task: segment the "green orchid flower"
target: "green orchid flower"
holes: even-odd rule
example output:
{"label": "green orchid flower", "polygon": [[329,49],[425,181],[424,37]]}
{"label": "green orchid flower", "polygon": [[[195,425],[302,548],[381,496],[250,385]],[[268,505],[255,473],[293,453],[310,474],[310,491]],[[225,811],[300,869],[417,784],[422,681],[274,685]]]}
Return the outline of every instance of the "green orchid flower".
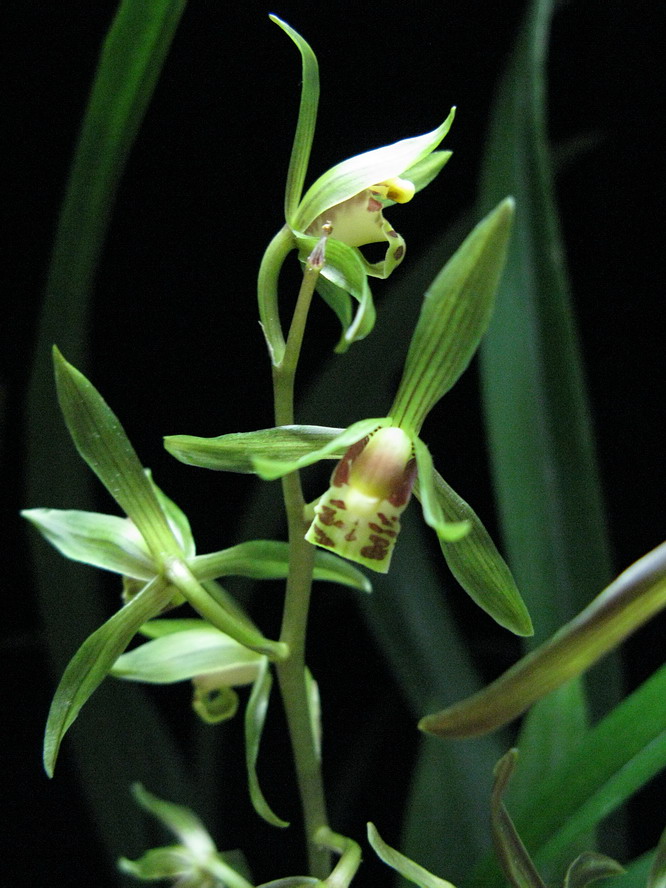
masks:
{"label": "green orchid flower", "polygon": [[[319,93],[318,66],[313,51],[299,34],[275,16],[270,16],[296,43],[302,56],[303,82],[299,115],[287,180],[285,203],[285,225],[274,238],[266,252],[259,274],[259,305],[261,321],[274,363],[279,364],[284,351],[284,341],[280,325],[277,298],[277,280],[282,262],[290,251],[297,250],[300,260],[305,263],[323,234],[328,234],[324,262],[316,289],[337,315],[344,330],[336,349],[343,352],[353,342],[366,336],[374,326],[375,312],[367,276],[387,278],[405,256],[405,241],[382,215],[385,208],[396,203],[405,203],[434,179],[451,156],[451,151],[435,151],[451,127],[455,112],[453,108],[441,126],[429,133],[357,155],[338,164],[318,178],[303,195],[303,190],[314,132]],[[359,247],[383,241],[387,244],[385,256],[380,262],[368,262]],[[356,312],[352,311],[353,300],[359,303]]]}
{"label": "green orchid flower", "polygon": [[230,859],[239,856],[237,852],[220,853],[201,820],[190,809],[159,798],[150,793],[139,783],[132,787],[134,797],[138,804],[172,833],[177,840],[177,844],[150,849],[139,860],[120,859],[118,863],[120,871],[143,881],[152,881],[170,879],[180,888],[210,888],[223,884],[229,888],[253,888],[252,884],[230,863]]}
{"label": "green orchid flower", "polygon": [[185,463],[226,471],[255,472],[268,481],[326,459],[338,459],[328,490],[314,502],[306,538],[317,546],[382,573],[387,571],[398,538],[401,516],[413,492],[420,499],[425,522],[435,530],[451,572],[471,597],[501,625],[522,636],[533,633],[530,618],[510,572],[476,513],[454,492],[435,469],[428,448],[419,434],[430,411],[459,378],[474,354],[489,323],[495,293],[504,263],[513,213],[513,201],[509,197],[477,225],[435,279],[424,298],[420,317],[411,341],[397,394],[387,415],[356,422],[343,430],[317,426],[287,426],[209,439],[190,436],[171,436],[164,441],[168,451]]}
{"label": "green orchid flower", "polygon": [[[289,654],[286,644],[266,638],[215,579],[229,574],[270,579],[286,577],[289,568],[287,543],[259,539],[205,555],[197,555],[189,523],[184,513],[159,489],[140,462],[117,417],[89,381],[54,348],[54,360],[58,398],[66,422],[77,449],[124,512],[126,517],[73,510],[29,509],[21,512],[65,557],[122,575],[125,604],[84,642],[67,667],[53,699],[47,723],[44,756],[46,771],[52,774],[61,741],[85,703],[144,624],[161,613],[186,601],[217,631],[227,636],[236,648],[241,647],[256,655],[245,660],[282,659]],[[330,556],[315,564],[314,577],[368,590],[368,581],[357,571],[351,573],[343,561]]]}

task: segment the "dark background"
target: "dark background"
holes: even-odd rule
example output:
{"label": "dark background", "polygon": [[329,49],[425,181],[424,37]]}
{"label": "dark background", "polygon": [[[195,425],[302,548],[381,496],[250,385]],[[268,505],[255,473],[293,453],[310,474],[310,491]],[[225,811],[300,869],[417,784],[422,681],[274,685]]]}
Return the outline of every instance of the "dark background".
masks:
{"label": "dark background", "polygon": [[[121,417],[132,441],[173,498],[192,514],[202,550],[222,547],[236,533],[238,504],[252,483],[243,479],[226,494],[225,519],[204,520],[217,501],[209,478],[176,464],[161,449],[161,435],[179,432],[210,435],[271,425],[267,362],[255,316],[255,275],[261,253],[281,221],[284,182],[298,102],[299,62],[296,50],[266,16],[274,11],[303,33],[318,54],[323,92],[309,179],[349,155],[436,127],[454,103],[459,112],[446,145],[456,153],[435,187],[390,218],[409,243],[409,261],[418,261],[419,248],[473,204],[490,103],[523,10],[522,2],[376,3],[329,2],[325,5],[287,0],[277,7],[192,2],[186,11],[120,188],[95,293],[91,369],[92,379]],[[660,542],[663,535],[663,247],[658,213],[662,168],[657,2],[566,3],[555,19],[550,58],[550,128],[555,147],[590,135],[590,148],[561,170],[557,192],[581,336],[616,568],[620,570]],[[14,516],[22,506],[67,504],[25,503],[21,438],[24,400],[52,237],[69,163],[101,43],[116,3],[22,4],[10,6],[10,26],[5,32],[7,148],[5,202],[8,223],[1,362],[3,497],[7,512],[4,624],[9,801],[8,859],[26,874],[15,886],[52,880],[58,885],[108,884],[92,869],[100,850],[69,766],[50,785],[40,769],[41,734],[52,686],[40,642],[38,609],[25,570],[10,574],[14,554],[26,558],[27,548]],[[478,408],[474,371],[441,417],[443,436],[452,426],[465,445],[451,471],[470,476],[464,491],[491,525],[493,512]],[[630,685],[635,685],[663,661],[664,620],[645,629],[625,646]],[[306,350],[303,374],[314,373],[328,356],[338,332],[332,315],[317,306],[313,319],[318,341]],[[654,789],[633,806],[636,853],[655,842],[661,821],[645,829],[659,794]],[[387,714],[387,731],[408,747],[412,731],[398,715]],[[391,682],[378,661],[369,680]],[[330,626],[331,616],[322,604],[313,618]],[[347,614],[349,633],[364,631],[354,614]],[[485,663],[490,677],[506,664]],[[437,438],[437,419],[429,424],[429,437]],[[372,288],[381,305],[382,282]],[[327,650],[312,655],[324,665]]]}

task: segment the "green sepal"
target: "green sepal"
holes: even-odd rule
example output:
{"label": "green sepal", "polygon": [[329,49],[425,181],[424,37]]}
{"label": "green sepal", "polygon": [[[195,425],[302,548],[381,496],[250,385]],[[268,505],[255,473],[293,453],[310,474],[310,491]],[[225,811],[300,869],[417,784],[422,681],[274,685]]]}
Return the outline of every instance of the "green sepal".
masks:
{"label": "green sepal", "polygon": [[603,854],[595,852],[584,852],[575,859],[568,868],[564,881],[563,888],[584,888],[591,883],[596,880],[622,874],[626,871],[618,862]]}
{"label": "green sepal", "polygon": [[285,196],[285,218],[290,222],[294,218],[303,190],[314,135],[319,97],[319,79],[317,59],[312,49],[302,36],[277,16],[271,14],[269,18],[283,30],[293,41],[301,54],[302,64],[302,84],[298,120],[290,159]]}
{"label": "green sepal", "polygon": [[[270,459],[277,457],[288,460],[297,460],[323,447],[344,430],[320,426],[288,425],[249,432],[233,433],[215,437],[201,437],[185,435],[168,436],[164,440],[165,448],[170,454],[183,463],[219,471],[228,471],[242,473],[255,473],[254,458]],[[343,450],[331,454],[331,458],[342,456]]]}
{"label": "green sepal", "polygon": [[379,858],[403,877],[421,888],[456,888],[453,884],[448,881],[434,875],[423,867],[385,843],[372,823],[367,823],[367,830],[368,841]]}
{"label": "green sepal", "polygon": [[110,671],[112,675],[125,680],[159,684],[179,682],[214,673],[220,685],[237,686],[251,683],[255,680],[258,668],[263,659],[262,655],[250,650],[203,621],[198,621],[200,625],[167,634],[149,641],[122,655],[117,659]]}
{"label": "green sepal", "polygon": [[[332,236],[326,241],[325,264],[320,273],[320,279],[324,278],[326,283],[316,288],[325,297],[335,295],[334,302],[331,306],[342,323],[343,333],[335,349],[339,353],[346,351],[351,344],[367,336],[374,326],[376,314],[370,288],[367,279],[370,267],[358,249],[337,240]],[[319,241],[319,237],[305,235],[296,233],[295,237],[298,247],[300,260],[305,261]],[[343,294],[347,294],[347,303],[351,296],[358,304],[358,308],[352,319],[345,325],[342,319],[353,314],[350,307],[342,306]]]}
{"label": "green sepal", "polygon": [[61,742],[66,732],[75,720],[81,708],[109,672],[115,662],[143,623],[155,616],[169,603],[173,593],[163,578],[157,577],[145,585],[143,589],[90,636],[85,641],[69,663],[56,690],[48,715],[44,743],[44,766],[48,775],[52,777]]}
{"label": "green sepal", "polygon": [[654,858],[651,866],[646,888],[666,888],[666,828],[662,834],[656,849]]}
{"label": "green sepal", "polygon": [[366,435],[378,428],[387,426],[392,424],[390,416],[382,418],[362,420],[354,423],[320,447],[309,452],[298,458],[289,460],[268,458],[253,455],[252,460],[256,473],[265,480],[274,480],[292,472],[313,464],[323,459],[342,456],[347,448],[361,439]]}
{"label": "green sepal", "polygon": [[[471,507],[449,486],[435,469],[434,474],[435,494],[446,521],[468,521],[469,532],[457,542],[451,543],[440,540],[441,548],[450,570],[467,594],[500,625],[520,636],[533,635],[532,621],[509,568],[499,552],[483,524]],[[421,495],[418,479],[414,494]]]}
{"label": "green sepal", "polygon": [[402,175],[434,151],[448,132],[455,116],[453,107],[447,118],[438,128],[427,134],[402,140],[388,146],[362,153],[337,164],[321,176],[306,192],[290,224],[295,231],[304,232],[318,216],[330,208],[358,194],[371,186]]}
{"label": "green sepal", "polygon": [[169,525],[185,557],[189,558],[195,555],[196,548],[189,521],[187,517],[177,504],[170,499],[153,480],[150,469],[144,469]]}
{"label": "green sepal", "polygon": [[434,477],[434,468],[432,458],[427,447],[418,437],[412,441],[417,465],[418,493],[426,523],[435,530],[440,542],[458,542],[468,534],[470,529],[470,524],[466,519],[450,521],[446,520],[436,492]]}
{"label": "green sepal", "polygon": [[547,641],[524,657],[501,676],[479,692],[441,711],[425,717],[419,723],[419,729],[444,737],[468,737],[481,735],[501,727],[517,717],[539,699],[583,672],[666,606],[666,542],[632,565],[594,599],[585,609]]}
{"label": "green sepal", "polygon": [[[289,564],[289,547],[286,542],[267,540],[251,540],[218,552],[197,556],[189,561],[189,565],[194,575],[201,581],[228,575],[246,576],[256,579],[280,579],[288,576]],[[367,592],[371,592],[371,585],[367,577],[347,562],[327,552],[317,551],[315,555],[314,572],[314,580],[333,582]]]}
{"label": "green sepal", "polygon": [[65,360],[55,345],[53,353],[58,400],[69,431],[79,453],[99,478],[118,504],[139,530],[154,557],[159,558],[166,553],[176,554],[179,548],[160,505],[156,493],[119,421],[99,393],[83,375]]}
{"label": "green sepal", "polygon": [[260,816],[270,824],[277,827],[286,827],[290,824],[275,815],[266,800],[260,787],[256,768],[261,738],[266,717],[269,699],[273,681],[268,661],[264,660],[254,684],[245,712],[245,747],[249,794],[255,810]]}
{"label": "green sepal", "polygon": [[516,830],[503,802],[503,795],[516,763],[518,753],[517,749],[512,749],[500,759],[495,768],[495,777],[491,797],[491,824],[493,844],[503,872],[506,879],[513,888],[546,888]]}
{"label": "green sepal", "polygon": [[156,573],[152,558],[136,526],[128,519],[116,516],[77,510],[62,510],[43,508],[22,510],[21,514],[36,527],[48,542],[67,558],[140,580],[151,580]]}
{"label": "green sepal", "polygon": [[489,323],[496,291],[504,264],[514,208],[513,199],[507,198],[477,225],[435,279],[426,293],[418,322],[411,340],[403,374],[391,412],[397,424],[417,434],[430,410],[454,384],[469,364]]}

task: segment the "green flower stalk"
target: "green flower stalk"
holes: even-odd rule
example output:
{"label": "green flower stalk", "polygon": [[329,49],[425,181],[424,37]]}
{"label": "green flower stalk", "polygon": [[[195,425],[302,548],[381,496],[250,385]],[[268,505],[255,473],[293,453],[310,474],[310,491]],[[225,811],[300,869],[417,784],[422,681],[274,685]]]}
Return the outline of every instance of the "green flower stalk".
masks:
{"label": "green flower stalk", "polygon": [[[299,116],[289,168],[285,199],[285,224],[268,247],[259,272],[258,294],[261,321],[274,364],[280,364],[285,345],[279,319],[277,295],[277,280],[281,265],[290,251],[297,250],[301,263],[306,263],[324,231],[330,234],[326,247],[326,259],[317,283],[317,290],[337,315],[344,330],[336,351],[344,351],[353,342],[366,336],[374,326],[375,312],[367,276],[387,278],[405,256],[405,241],[383,216],[384,209],[396,203],[405,203],[434,179],[451,156],[451,152],[436,150],[451,126],[456,111],[452,109],[446,120],[432,132],[358,155],[341,162],[318,178],[303,195],[303,189],[313,139],[319,92],[318,67],[313,51],[299,34],[275,16],[270,17],[288,34],[300,50],[303,64],[303,82]],[[386,241],[386,253],[381,261],[370,263],[359,248],[365,245]],[[355,315],[351,308],[354,300],[359,303]]]}

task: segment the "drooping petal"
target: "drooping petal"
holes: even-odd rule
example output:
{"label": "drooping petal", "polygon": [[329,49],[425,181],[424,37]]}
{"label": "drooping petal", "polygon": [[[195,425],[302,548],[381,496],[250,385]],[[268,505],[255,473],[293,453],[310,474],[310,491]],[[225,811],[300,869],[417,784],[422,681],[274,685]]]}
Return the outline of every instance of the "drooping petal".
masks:
{"label": "drooping petal", "polygon": [[427,134],[402,140],[391,145],[360,154],[346,160],[327,171],[308,189],[293,219],[288,220],[293,229],[303,232],[326,210],[351,198],[372,186],[403,175],[408,168],[415,165],[434,151],[446,135],[453,121],[456,109],[452,110],[441,126]]}
{"label": "drooping petal", "polygon": [[393,427],[383,427],[357,441],[349,448],[334,470],[329,488],[316,505],[314,519],[305,538],[314,544],[330,550],[343,557],[383,573],[388,571],[393,550],[400,528],[400,516],[408,504],[416,472],[411,439],[400,429]]}
{"label": "drooping petal", "polygon": [[415,456],[418,470],[419,492],[424,518],[427,524],[434,529],[441,541],[454,542],[460,540],[466,536],[470,529],[470,523],[466,520],[447,521],[437,497],[434,482],[434,469],[432,458],[426,445],[416,437],[413,442]]}

